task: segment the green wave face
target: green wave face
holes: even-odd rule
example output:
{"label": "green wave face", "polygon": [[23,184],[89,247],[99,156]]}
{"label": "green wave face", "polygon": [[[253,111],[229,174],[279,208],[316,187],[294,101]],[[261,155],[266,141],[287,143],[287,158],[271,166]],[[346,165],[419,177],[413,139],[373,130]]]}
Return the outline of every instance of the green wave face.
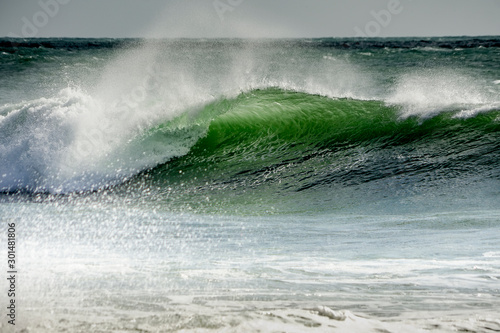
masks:
{"label": "green wave face", "polygon": [[457,117],[457,112],[447,111],[428,119],[413,118],[401,119],[397,108],[385,106],[382,102],[345,99],[332,99],[320,96],[271,88],[243,93],[234,99],[225,99],[209,104],[197,113],[187,113],[150,131],[149,138],[160,136],[167,140],[187,136],[200,137],[187,154],[136,177],[134,185],[157,189],[157,198],[173,208],[212,211],[260,213],[330,210],[355,205],[362,205],[389,197],[401,199],[428,192],[436,186],[456,181],[471,182],[475,175],[497,178],[499,174],[500,122],[500,111],[488,111],[466,119]]}

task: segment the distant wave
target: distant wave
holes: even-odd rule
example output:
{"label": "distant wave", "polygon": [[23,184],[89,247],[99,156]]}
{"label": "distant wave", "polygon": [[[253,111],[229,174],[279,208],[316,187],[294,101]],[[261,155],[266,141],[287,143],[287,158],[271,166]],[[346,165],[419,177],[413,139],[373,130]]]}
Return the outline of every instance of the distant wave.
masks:
{"label": "distant wave", "polygon": [[[424,48],[424,50],[441,49],[447,49],[489,47],[500,47],[500,39],[496,36],[480,36],[476,37],[451,37],[417,38],[413,37],[389,38],[319,38],[305,39],[269,40],[264,39],[260,42],[296,46],[313,46],[329,48],[348,49],[386,48],[405,49]],[[151,43],[151,41],[143,38],[127,38],[123,39],[105,38],[32,38],[28,39],[22,38],[2,38],[0,41],[0,49],[5,48],[17,47],[28,48],[42,48],[55,49],[59,48],[72,49],[119,48],[121,47],[136,46],[146,42]],[[179,43],[198,43],[206,41],[197,39],[160,39],[153,42],[170,44]],[[215,41],[231,44],[244,43],[243,39],[220,39]]]}

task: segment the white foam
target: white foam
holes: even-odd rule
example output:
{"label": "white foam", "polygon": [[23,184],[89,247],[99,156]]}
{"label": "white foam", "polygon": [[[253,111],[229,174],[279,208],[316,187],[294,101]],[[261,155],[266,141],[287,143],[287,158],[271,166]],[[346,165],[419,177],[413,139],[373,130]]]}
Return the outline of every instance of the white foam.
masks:
{"label": "white foam", "polygon": [[[420,312],[408,311],[403,315],[376,316],[363,313],[354,313],[348,310],[335,310],[323,305],[309,307],[303,302],[288,304],[281,302],[249,301],[220,299],[208,295],[178,296],[166,297],[160,294],[150,297],[130,291],[123,295],[101,292],[87,295],[82,298],[87,307],[75,308],[71,298],[67,295],[51,304],[50,313],[45,303],[40,305],[27,307],[24,313],[28,314],[18,323],[21,329],[37,326],[37,332],[53,332],[55,328],[62,330],[72,330],[77,325],[81,327],[90,327],[94,330],[139,331],[212,332],[297,332],[406,332],[410,333],[472,331],[483,332],[500,329],[500,322],[493,310],[483,311],[479,314],[472,313],[468,310],[451,312],[441,311],[424,311]],[[400,307],[404,309],[404,304],[394,303],[393,308]],[[330,312],[340,315],[330,317]]]}
{"label": "white foam", "polygon": [[[417,47],[412,50],[416,50],[419,51],[436,52],[453,52],[453,50],[444,48],[436,47],[427,46],[423,47]],[[454,50],[459,50],[457,49],[456,49]]]}
{"label": "white foam", "polygon": [[481,113],[483,113],[495,110],[500,110],[500,103],[492,103],[490,104],[486,104],[482,106],[478,107],[471,107],[471,109],[463,110],[462,110],[456,113],[453,117],[454,118],[460,118],[465,119],[474,117]]}
{"label": "white foam", "polygon": [[491,252],[487,252],[483,253],[483,256],[489,258],[496,258],[500,257],[500,252],[496,252],[490,251]]}
{"label": "white foam", "polygon": [[[141,139],[140,134],[151,125],[150,115],[139,114],[133,106],[126,108],[92,96],[80,90],[68,88],[51,98],[43,98],[14,105],[4,106],[0,112],[5,115],[0,120],[0,129],[4,135],[0,138],[0,156],[3,163],[0,166],[0,191],[26,189],[36,192],[46,192],[57,193],[75,191],[92,190],[117,183],[146,168],[154,166],[176,156],[185,154],[198,138],[195,132],[192,137],[174,138],[169,143],[161,144]],[[157,115],[155,121],[172,119],[173,115]],[[142,100],[134,107],[139,108],[148,102]],[[150,112],[157,110],[152,105]]]}
{"label": "white foam", "polygon": [[424,118],[431,117],[439,113],[449,111],[463,111],[461,117],[473,116],[479,112],[490,109],[499,103],[490,94],[485,94],[477,80],[468,75],[462,74],[449,69],[433,69],[431,70],[420,70],[402,75],[398,80],[393,91],[386,99],[387,104],[401,106],[401,116],[404,118],[412,116],[418,116]]}

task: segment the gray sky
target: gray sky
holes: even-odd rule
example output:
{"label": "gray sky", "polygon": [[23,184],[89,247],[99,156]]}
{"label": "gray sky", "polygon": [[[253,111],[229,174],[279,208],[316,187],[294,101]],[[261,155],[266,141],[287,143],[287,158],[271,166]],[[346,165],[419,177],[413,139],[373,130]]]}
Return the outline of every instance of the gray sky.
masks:
{"label": "gray sky", "polygon": [[297,37],[402,36],[495,35],[500,35],[500,0],[218,0],[0,0],[0,36],[39,37]]}

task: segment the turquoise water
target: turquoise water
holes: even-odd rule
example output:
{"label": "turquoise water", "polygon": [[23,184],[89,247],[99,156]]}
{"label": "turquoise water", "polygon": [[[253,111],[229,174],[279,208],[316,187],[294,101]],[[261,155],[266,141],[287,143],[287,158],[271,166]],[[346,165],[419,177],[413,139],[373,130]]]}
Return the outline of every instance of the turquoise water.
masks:
{"label": "turquoise water", "polygon": [[[1,40],[0,47],[0,216],[3,225],[14,222],[17,228],[19,283],[17,328],[36,332],[73,331],[192,331],[267,332],[394,331],[403,332],[467,330],[481,333],[500,329],[497,313],[500,270],[499,228],[500,68],[499,40],[495,37],[465,38],[412,39],[214,40],[113,40],[59,39]],[[1,329],[12,329],[3,320]]]}

